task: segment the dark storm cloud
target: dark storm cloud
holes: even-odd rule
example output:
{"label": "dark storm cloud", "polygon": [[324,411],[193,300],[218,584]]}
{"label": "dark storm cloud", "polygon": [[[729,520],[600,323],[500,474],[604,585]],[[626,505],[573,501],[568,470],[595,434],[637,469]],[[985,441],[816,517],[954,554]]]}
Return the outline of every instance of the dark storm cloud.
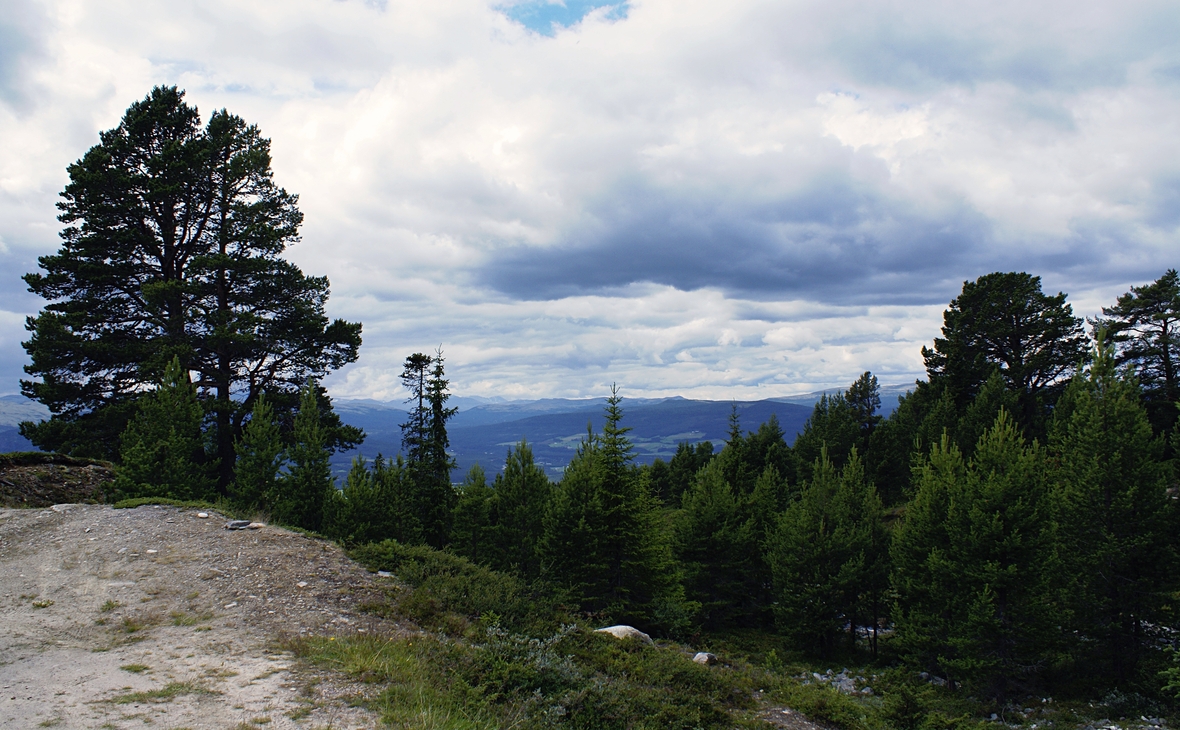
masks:
{"label": "dark storm cloud", "polygon": [[818,179],[802,191],[760,204],[731,200],[722,204],[712,196],[682,197],[641,185],[623,187],[592,211],[594,236],[571,232],[563,242],[547,248],[518,248],[503,252],[484,272],[485,280],[508,295],[528,299],[547,299],[613,290],[644,281],[686,290],[714,287],[733,295],[757,299],[789,297],[831,302],[926,303],[944,296],[927,285],[949,274],[972,268],[991,235],[989,221],[965,205],[941,214],[927,214],[847,179]]}

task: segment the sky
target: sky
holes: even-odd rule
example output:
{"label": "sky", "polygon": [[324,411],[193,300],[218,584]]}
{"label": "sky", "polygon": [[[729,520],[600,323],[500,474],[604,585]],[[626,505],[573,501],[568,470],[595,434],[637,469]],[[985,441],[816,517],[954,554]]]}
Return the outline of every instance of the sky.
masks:
{"label": "sky", "polygon": [[443,348],[453,393],[508,399],[603,396],[617,382],[623,395],[752,400],[846,385],[867,369],[887,384],[911,382],[924,374],[920,349],[938,335],[942,312],[964,282],[993,271],[1025,271],[1042,277],[1046,292],[1065,291],[1078,316],[1093,316],[1124,292],[1180,265],[1180,4],[1173,2],[973,2],[632,0],[628,2],[453,0],[212,0],[191,3],[4,0],[0,20],[0,395],[20,390],[25,318],[42,306],[19,278],[59,246],[55,204],[72,164],[155,85],[178,85],[204,116],[222,107],[256,124],[271,141],[276,183],[301,197],[302,239],[286,254],[307,273],[330,277],[329,315],[364,323],[362,355],[324,383],[336,398],[400,399],[400,364],[409,353]]}

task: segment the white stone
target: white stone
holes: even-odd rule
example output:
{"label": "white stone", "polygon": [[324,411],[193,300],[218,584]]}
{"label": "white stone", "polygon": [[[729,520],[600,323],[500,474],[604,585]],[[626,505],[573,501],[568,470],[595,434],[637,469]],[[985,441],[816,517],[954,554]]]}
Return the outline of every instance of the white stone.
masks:
{"label": "white stone", "polygon": [[616,625],[614,626],[606,627],[595,630],[596,633],[607,633],[619,639],[636,639],[651,645],[655,644],[647,634],[627,625]]}
{"label": "white stone", "polygon": [[696,663],[706,665],[713,665],[717,663],[717,658],[714,654],[706,652],[699,652],[694,655],[693,660]]}
{"label": "white stone", "polygon": [[209,517],[209,514],[204,512],[199,512],[197,515],[198,518],[204,519]]}

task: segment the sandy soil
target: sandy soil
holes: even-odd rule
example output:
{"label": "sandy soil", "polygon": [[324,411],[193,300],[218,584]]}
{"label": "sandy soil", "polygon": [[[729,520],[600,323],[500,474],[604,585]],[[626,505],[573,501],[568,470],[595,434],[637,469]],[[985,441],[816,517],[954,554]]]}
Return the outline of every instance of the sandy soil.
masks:
{"label": "sandy soil", "polygon": [[161,506],[119,510],[97,505],[58,505],[50,509],[0,509],[0,728],[239,728],[375,728],[376,718],[348,703],[362,691],[335,674],[319,674],[298,665],[275,638],[305,633],[330,634],[372,631],[399,633],[399,627],[357,610],[358,605],[379,595],[374,577],[347,559],[336,545],[272,527],[245,531],[224,530],[225,519],[214,512],[202,520],[196,511]]}

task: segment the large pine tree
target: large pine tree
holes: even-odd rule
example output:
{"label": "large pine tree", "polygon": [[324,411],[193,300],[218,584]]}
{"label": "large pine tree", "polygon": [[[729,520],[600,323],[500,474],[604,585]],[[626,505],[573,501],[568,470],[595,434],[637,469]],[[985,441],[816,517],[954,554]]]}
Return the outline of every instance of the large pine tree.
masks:
{"label": "large pine tree", "polygon": [[[31,291],[49,301],[28,323],[30,338],[24,345],[32,361],[25,369],[34,379],[22,382],[22,392],[48,406],[53,416],[48,422],[22,424],[22,433],[42,448],[110,458],[144,384],[157,381],[173,357],[197,376],[195,384],[207,411],[213,414],[212,442],[223,492],[234,478],[235,442],[259,394],[269,392],[276,408],[293,411],[301,384],[357,359],[361,324],[328,320],[323,310],[329,291],[327,279],[307,276],[281,255],[297,239],[302,217],[295,198],[273,182],[269,144],[256,127],[223,110],[213,114],[203,128],[199,113],[176,87],[156,87],[144,100],[131,104],[117,128],[100,134],[100,142],[68,168],[69,179],[60,203],[63,245],[57,253],[39,258],[42,271],[24,276]],[[355,430],[339,430],[326,435],[347,447],[361,438]]]}

